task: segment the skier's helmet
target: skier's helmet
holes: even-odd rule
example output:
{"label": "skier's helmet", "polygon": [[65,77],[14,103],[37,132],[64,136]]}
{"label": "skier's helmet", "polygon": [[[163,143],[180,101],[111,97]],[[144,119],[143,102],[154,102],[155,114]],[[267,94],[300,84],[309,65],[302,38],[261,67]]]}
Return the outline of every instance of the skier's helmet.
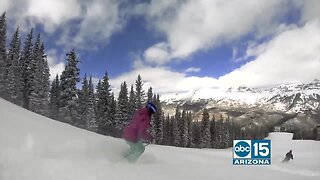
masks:
{"label": "skier's helmet", "polygon": [[157,108],[152,102],[148,102],[146,105],[147,110],[151,113],[153,113],[157,112]]}

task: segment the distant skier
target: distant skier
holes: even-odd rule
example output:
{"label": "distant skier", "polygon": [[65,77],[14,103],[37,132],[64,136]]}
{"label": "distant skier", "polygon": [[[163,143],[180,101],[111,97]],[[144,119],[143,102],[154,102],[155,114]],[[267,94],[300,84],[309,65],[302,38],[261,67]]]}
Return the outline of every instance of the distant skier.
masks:
{"label": "distant skier", "polygon": [[291,158],[293,161],[293,156],[292,151],[291,149],[287,154],[286,152],[285,159],[281,162],[288,162]]}
{"label": "distant skier", "polygon": [[148,101],[145,108],[138,109],[129,125],[124,129],[123,133],[123,137],[126,141],[130,148],[129,152],[126,155],[126,159],[130,162],[136,162],[138,158],[142,155],[145,150],[145,145],[144,147],[143,142],[147,142],[150,143],[152,139],[152,137],[148,131],[148,130],[151,126],[150,121],[151,123],[151,115],[158,111],[156,107],[153,103],[149,102]]}

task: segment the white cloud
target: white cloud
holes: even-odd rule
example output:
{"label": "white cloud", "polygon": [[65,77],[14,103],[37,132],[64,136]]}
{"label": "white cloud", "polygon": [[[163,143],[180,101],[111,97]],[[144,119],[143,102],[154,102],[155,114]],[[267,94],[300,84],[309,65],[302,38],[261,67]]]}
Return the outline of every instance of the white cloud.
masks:
{"label": "white cloud", "polygon": [[46,31],[48,32],[52,32],[62,24],[67,22],[68,21],[76,18],[80,16],[81,10],[80,3],[76,0],[66,0],[68,1],[62,0],[29,0],[27,9],[25,15],[24,13],[25,18],[29,18],[35,22],[33,23],[39,23],[44,25]]}
{"label": "white cloud", "polygon": [[134,85],[138,75],[140,74],[144,83],[143,90],[147,91],[150,86],[153,87],[154,93],[166,94],[167,93],[185,92],[205,87],[212,88],[220,86],[218,80],[210,77],[195,77],[193,76],[189,77],[184,73],[176,72],[165,67],[159,67],[141,66],[131,71],[132,72],[125,73],[118,77],[110,80],[110,84],[113,86],[115,94],[119,92],[120,84],[124,81],[126,81],[128,85],[128,89],[132,84]]}
{"label": "white cloud", "polygon": [[170,61],[170,52],[168,44],[167,44],[163,42],[154,45],[146,50],[144,54],[144,59],[148,62],[152,64],[162,65]]}
{"label": "white cloud", "polygon": [[138,75],[140,74],[145,84],[144,89],[145,90],[146,90],[151,86],[158,92],[156,93],[167,92],[172,92],[177,91],[176,84],[180,81],[184,79],[185,75],[182,73],[171,71],[169,69],[162,67],[148,67],[144,66],[146,67],[141,67],[130,72],[126,73],[114,79],[110,79],[110,83],[113,87],[118,89],[123,81],[126,81],[129,87],[133,84],[134,84],[136,80]]}
{"label": "white cloud", "polygon": [[65,65],[63,61],[59,60],[56,50],[49,50],[47,53],[47,58],[50,71],[50,80],[52,81],[56,76],[57,75],[61,75],[65,67]]}
{"label": "white cloud", "polygon": [[10,0],[1,0],[0,3],[0,12],[1,14],[5,11],[9,9],[10,5]]}
{"label": "white cloud", "polygon": [[113,33],[120,31],[127,21],[126,17],[127,11],[126,9],[120,9],[120,5],[122,1],[110,0],[94,0],[90,1],[82,0],[40,0],[42,1],[34,0],[1,0],[0,5],[0,10],[9,12],[7,18],[16,24],[13,26],[19,26],[22,31],[28,31],[38,25],[42,25],[44,28],[46,33],[53,33],[58,32],[58,37],[56,42],[60,45],[65,45],[69,48],[86,49],[94,49],[102,44],[106,44]]}
{"label": "white cloud", "polygon": [[97,47],[101,43],[106,44],[113,33],[119,32],[126,23],[125,12],[123,11],[120,12],[120,1],[112,0],[93,0],[95,1],[85,2],[81,5],[86,9],[81,13],[83,13],[81,21],[79,25],[74,27],[78,29],[73,37],[72,33],[75,33],[71,31],[72,26],[65,30],[63,35],[59,41],[60,44],[66,44],[70,46],[75,46],[78,48],[89,49],[93,49]]}
{"label": "white cloud", "polygon": [[191,67],[185,70],[186,73],[197,72],[198,72],[202,69],[200,68],[195,67]]}
{"label": "white cloud", "polygon": [[92,83],[94,87],[94,89],[97,85],[100,79],[96,77],[92,77]]}
{"label": "white cloud", "polygon": [[320,73],[319,69],[320,65],[320,25],[319,21],[308,22],[304,27],[297,27],[283,32],[270,41],[252,48],[248,51],[251,55],[255,55],[256,59],[246,64],[230,73],[219,78],[220,82],[227,86],[237,86],[241,85],[254,86],[263,86],[284,83],[294,83],[309,82],[316,78],[320,78]]}
{"label": "white cloud", "polygon": [[301,8],[301,20],[302,22],[306,22],[311,21],[315,19],[320,19],[320,13],[319,9],[320,5],[320,1],[318,0],[310,0],[304,1],[296,0],[294,1],[296,5],[300,10]]}
{"label": "white cloud", "polygon": [[184,79],[178,82],[177,83],[175,87],[176,90],[179,91],[186,91],[195,90],[203,88],[214,88],[219,87],[221,86],[218,81],[217,79],[210,77],[197,77],[193,76],[189,77],[185,76]]}
{"label": "white cloud", "polygon": [[[232,1],[216,0],[199,0],[197,1],[172,1],[170,4],[168,1],[162,2],[156,1],[152,1],[147,11],[147,18],[152,25],[160,32],[166,35],[168,41],[161,44],[167,44],[165,49],[161,48],[161,59],[166,59],[167,63],[168,59],[179,58],[185,58],[200,50],[205,50],[224,43],[228,43],[237,39],[251,32],[255,33],[258,36],[269,34],[277,28],[277,22],[276,18],[286,12],[287,8],[283,5],[286,1],[271,0],[267,1],[258,1],[254,0],[240,1],[236,0]],[[156,44],[150,48],[155,48]],[[167,53],[162,51],[167,49]]]}

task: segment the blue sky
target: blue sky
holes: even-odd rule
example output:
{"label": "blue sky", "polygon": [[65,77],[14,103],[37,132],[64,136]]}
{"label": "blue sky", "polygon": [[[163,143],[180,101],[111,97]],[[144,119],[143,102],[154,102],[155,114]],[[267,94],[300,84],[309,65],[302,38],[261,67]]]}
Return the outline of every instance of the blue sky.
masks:
{"label": "blue sky", "polygon": [[46,46],[52,76],[63,71],[66,52],[74,48],[78,54],[80,60],[81,76],[85,74],[94,76],[95,84],[107,70],[110,77],[111,83],[116,90],[124,80],[129,84],[134,83],[138,73],[142,75],[146,88],[151,86],[159,93],[166,93],[190,91],[201,88],[227,87],[244,85],[253,87],[274,85],[284,83],[298,83],[309,82],[320,77],[320,13],[316,7],[320,7],[320,2],[315,0],[306,1],[296,0],[273,0],[263,1],[249,0],[245,1],[233,0],[183,0],[161,1],[94,0],[90,1],[82,0],[1,0],[0,5],[0,11],[7,11],[9,38],[15,27],[19,26],[24,36],[32,27],[41,34]]}

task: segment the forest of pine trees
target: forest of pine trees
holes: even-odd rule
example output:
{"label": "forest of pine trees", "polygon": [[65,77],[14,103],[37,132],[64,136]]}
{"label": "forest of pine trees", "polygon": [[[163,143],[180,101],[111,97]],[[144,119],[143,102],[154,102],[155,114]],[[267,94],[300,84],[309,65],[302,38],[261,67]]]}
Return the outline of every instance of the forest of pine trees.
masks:
{"label": "forest of pine trees", "polygon": [[80,77],[79,60],[75,50],[72,50],[66,54],[66,66],[60,77],[58,74],[50,83],[50,76],[47,58],[45,51],[45,45],[41,38],[40,34],[35,35],[33,28],[28,33],[22,47],[19,27],[16,29],[7,47],[7,39],[6,15],[4,12],[0,18],[0,97],[36,113],[46,116],[50,118],[101,134],[116,137],[121,137],[122,130],[129,122],[132,118],[136,110],[144,106],[146,102],[152,102],[157,106],[158,110],[152,117],[152,126],[151,133],[154,138],[154,143],[158,144],[182,147],[203,148],[226,148],[232,146],[232,139],[245,138],[254,138],[251,135],[255,133],[255,138],[264,138],[266,131],[262,129],[257,132],[251,129],[252,132],[242,130],[236,125],[231,122],[229,118],[225,119],[221,118],[217,120],[209,114],[207,109],[203,109],[202,120],[193,120],[191,112],[188,112],[177,106],[175,116],[165,115],[162,109],[159,94],[154,94],[151,86],[146,93],[143,89],[143,83],[142,78],[139,74],[135,84],[128,85],[125,81],[121,83],[120,93],[116,98],[111,88],[107,71],[95,88],[92,82],[92,75]]}

